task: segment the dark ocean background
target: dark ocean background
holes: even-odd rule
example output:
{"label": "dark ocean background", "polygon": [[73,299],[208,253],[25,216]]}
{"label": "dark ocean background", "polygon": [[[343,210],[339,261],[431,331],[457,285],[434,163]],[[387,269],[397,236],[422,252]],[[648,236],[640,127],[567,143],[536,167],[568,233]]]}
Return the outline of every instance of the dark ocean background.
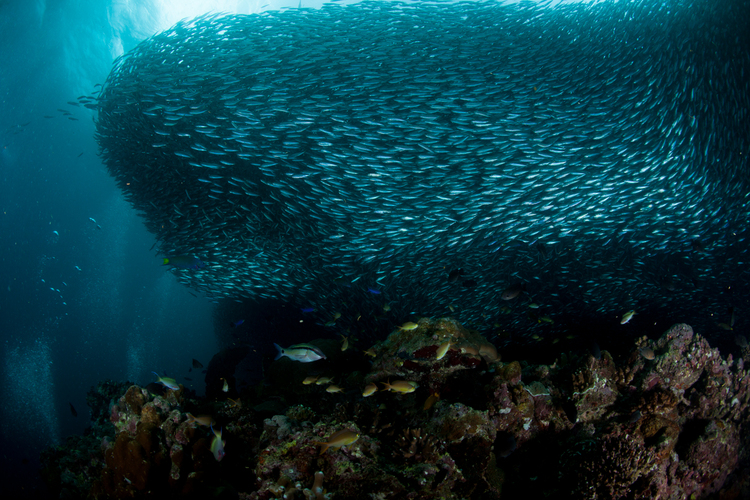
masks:
{"label": "dark ocean background", "polygon": [[[111,69],[113,61],[143,40],[185,19],[208,12],[247,13],[298,6],[298,0],[221,2],[58,0],[44,1],[0,0],[0,301],[0,355],[2,370],[0,421],[2,454],[0,479],[4,489],[15,492],[38,488],[39,452],[73,434],[81,434],[88,425],[87,390],[103,379],[134,382],[142,386],[153,381],[152,371],[178,378],[186,376],[193,357],[205,365],[227,341],[227,329],[215,332],[215,303],[179,283],[177,274],[161,265],[161,257],[154,249],[155,240],[99,159],[93,111],[80,104],[82,96],[95,96]],[[688,236],[680,242],[679,257],[664,256],[649,262],[647,288],[658,289],[661,269],[670,267],[683,283],[689,282],[693,262],[731,261],[734,273],[724,282],[695,282],[686,285],[696,290],[693,318],[671,317],[661,304],[643,304],[641,332],[656,336],[677,320],[712,328],[699,331],[727,352],[739,353],[733,335],[745,333],[746,317],[738,313],[734,333],[722,332],[715,324],[729,321],[731,307],[744,312],[748,307],[746,226],[736,226],[737,243],[721,242],[722,256],[711,254],[711,241],[692,244]],[[299,304],[280,302],[262,305],[263,314],[248,317],[246,306],[224,306],[218,315],[223,324],[243,317],[246,335],[256,334],[253,345],[268,356],[271,340],[279,342],[273,316],[287,322],[299,320]],[[605,349],[619,343],[632,344],[632,337],[595,336],[602,318],[575,317],[566,319],[591,334],[585,341],[596,341]],[[205,392],[200,375],[194,372],[195,389],[200,396]],[[565,339],[564,321],[558,320],[556,336]],[[407,306],[397,321],[415,318]],[[387,334],[387,325],[376,325],[371,330]],[[529,260],[540,260],[532,247]],[[498,294],[511,282],[498,284]],[[71,405],[79,412],[74,418]]]}

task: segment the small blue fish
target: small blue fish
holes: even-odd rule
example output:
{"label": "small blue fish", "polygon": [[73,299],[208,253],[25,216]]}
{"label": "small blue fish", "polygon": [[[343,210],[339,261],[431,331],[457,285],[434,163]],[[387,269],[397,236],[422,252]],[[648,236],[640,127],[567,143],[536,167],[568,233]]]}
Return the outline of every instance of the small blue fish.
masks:
{"label": "small blue fish", "polygon": [[309,307],[305,308],[301,308],[301,312],[304,313],[310,313],[315,312],[316,309],[313,307]]}
{"label": "small blue fish", "polygon": [[54,235],[59,236],[59,235],[58,231],[54,230],[53,233]]}
{"label": "small blue fish", "polygon": [[234,328],[241,326],[244,322],[244,319],[241,319],[234,322],[230,323],[230,326]]}
{"label": "small blue fish", "polygon": [[380,294],[382,293],[378,290],[371,288],[370,289],[368,286],[367,291],[373,294]]}

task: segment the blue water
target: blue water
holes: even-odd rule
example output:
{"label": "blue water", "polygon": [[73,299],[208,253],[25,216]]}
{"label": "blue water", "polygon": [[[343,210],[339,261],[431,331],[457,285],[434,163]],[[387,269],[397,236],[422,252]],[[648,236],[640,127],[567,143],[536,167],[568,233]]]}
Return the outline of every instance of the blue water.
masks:
{"label": "blue water", "polygon": [[[0,446],[0,482],[12,492],[28,492],[38,480],[39,452],[73,434],[82,434],[89,421],[85,393],[101,379],[127,380],[144,385],[153,380],[152,370],[175,377],[186,376],[192,357],[206,364],[218,349],[212,323],[213,303],[188,291],[162,264],[152,247],[155,240],[126,201],[97,156],[92,110],[66,103],[96,91],[109,73],[113,60],[143,40],[185,18],[209,12],[250,13],[279,8],[316,7],[321,1],[273,0],[202,1],[114,0],[0,0],[0,361]],[[71,415],[69,403],[78,410],[78,417]],[[195,389],[201,394],[204,387],[196,382]]]}
{"label": "blue water", "polygon": [[[151,370],[184,377],[193,357],[207,363],[217,350],[211,320],[212,302],[191,295],[150,250],[154,241],[98,159],[91,110],[65,104],[96,90],[95,84],[104,82],[114,59],[142,40],[183,18],[203,13],[207,7],[185,3],[185,10],[167,11],[157,2],[136,2],[137,6],[113,1],[38,1],[16,0],[0,2],[0,340],[0,400],[1,478],[4,492],[29,492],[38,481],[38,452],[72,434],[81,434],[89,422],[85,394],[102,379],[130,380],[144,385],[152,380]],[[261,6],[253,2],[234,2],[217,7],[225,11],[248,12]],[[78,410],[78,417],[71,416],[69,402]]]}

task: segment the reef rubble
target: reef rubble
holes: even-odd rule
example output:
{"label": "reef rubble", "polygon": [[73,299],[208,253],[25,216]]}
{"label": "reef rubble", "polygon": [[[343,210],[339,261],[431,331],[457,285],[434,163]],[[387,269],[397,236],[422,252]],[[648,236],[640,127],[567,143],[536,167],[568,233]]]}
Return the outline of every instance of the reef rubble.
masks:
{"label": "reef rubble", "polygon": [[[369,352],[374,355],[368,373],[349,377],[344,373],[334,374],[348,383],[336,394],[296,381],[299,402],[287,386],[281,399],[272,383],[245,390],[239,399],[197,399],[182,388],[157,394],[140,386],[102,383],[89,394],[95,422],[84,438],[75,437],[43,454],[45,482],[62,497],[103,498],[369,499],[549,498],[626,499],[750,498],[750,463],[747,427],[750,403],[750,381],[742,359],[724,358],[687,324],[676,324],[657,339],[637,338],[630,353],[618,362],[605,350],[598,356],[567,353],[548,366],[517,360],[503,361],[492,344],[451,318],[421,319],[413,329],[396,331]],[[218,462],[211,450],[215,434],[187,414],[210,414],[224,439],[226,455]],[[361,388],[372,383],[380,390],[364,398]],[[384,390],[402,380],[401,390]]]}

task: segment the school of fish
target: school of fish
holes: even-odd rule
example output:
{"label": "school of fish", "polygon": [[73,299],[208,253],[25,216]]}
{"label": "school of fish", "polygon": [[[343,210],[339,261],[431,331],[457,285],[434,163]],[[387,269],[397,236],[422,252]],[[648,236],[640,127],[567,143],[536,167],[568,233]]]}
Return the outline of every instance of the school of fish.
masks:
{"label": "school of fish", "polygon": [[[337,312],[340,327],[355,326],[362,315],[400,324],[410,315],[451,315],[474,327],[556,328],[560,317],[607,316],[617,327],[624,312],[638,310],[629,327],[649,308],[665,310],[696,326],[696,314],[715,314],[708,326],[733,303],[726,289],[747,293],[747,224],[750,214],[750,38],[741,19],[748,19],[746,2],[636,0],[548,5],[483,2],[438,3],[367,2],[250,15],[209,15],[185,21],[145,41],[116,61],[97,101],[97,139],[108,170],[158,240],[158,254],[203,264],[173,270],[182,282],[212,298],[279,298],[295,302],[326,322]],[[747,305],[734,303],[739,318]]]}

